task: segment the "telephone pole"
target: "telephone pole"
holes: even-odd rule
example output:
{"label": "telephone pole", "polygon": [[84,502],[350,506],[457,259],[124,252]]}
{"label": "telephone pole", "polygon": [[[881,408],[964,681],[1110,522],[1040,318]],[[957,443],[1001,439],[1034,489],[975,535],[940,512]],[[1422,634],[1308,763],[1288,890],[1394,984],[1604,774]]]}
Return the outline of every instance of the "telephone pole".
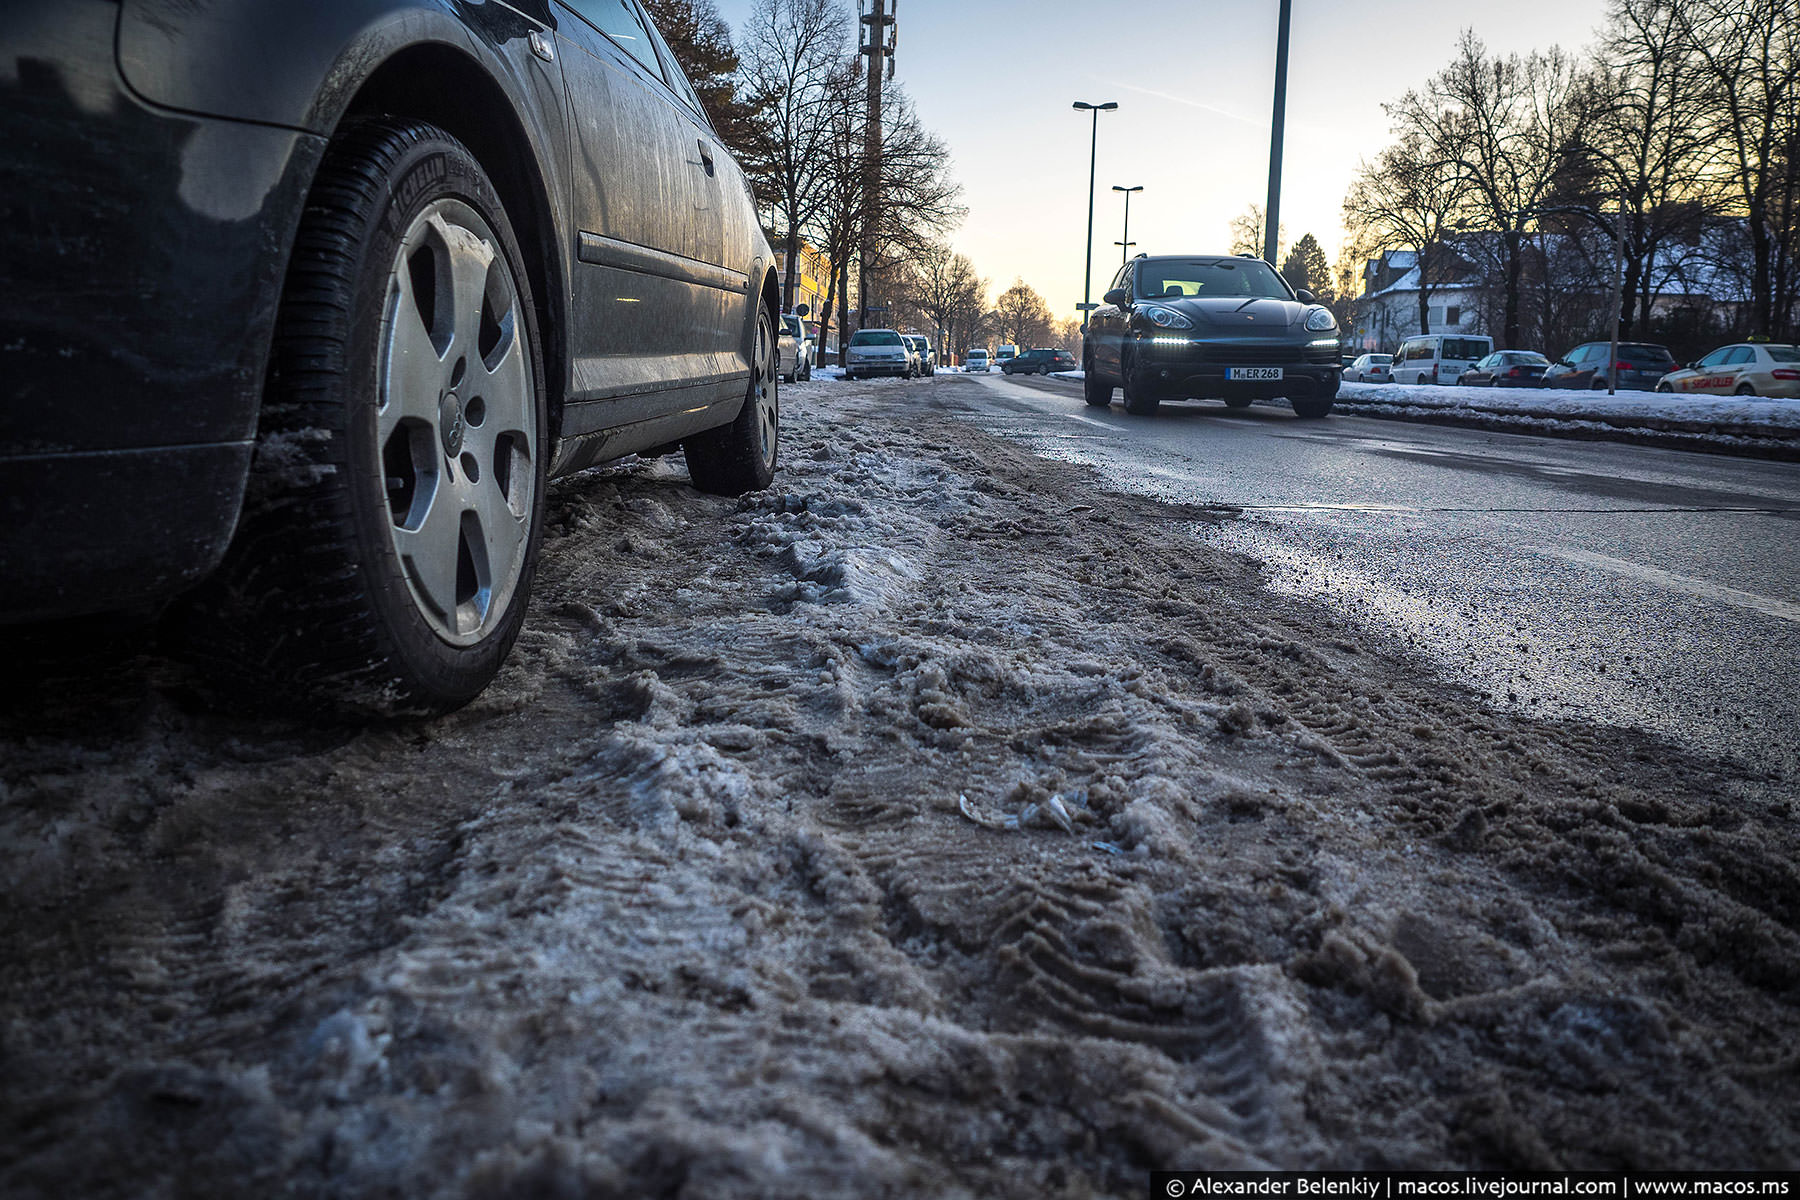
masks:
{"label": "telephone pole", "polygon": [[883,89],[885,79],[891,71],[897,38],[897,0],[869,0],[869,10],[861,13],[861,23],[865,27],[860,52],[869,59],[861,240],[859,251],[859,329],[868,326],[871,265],[879,254],[883,141]]}

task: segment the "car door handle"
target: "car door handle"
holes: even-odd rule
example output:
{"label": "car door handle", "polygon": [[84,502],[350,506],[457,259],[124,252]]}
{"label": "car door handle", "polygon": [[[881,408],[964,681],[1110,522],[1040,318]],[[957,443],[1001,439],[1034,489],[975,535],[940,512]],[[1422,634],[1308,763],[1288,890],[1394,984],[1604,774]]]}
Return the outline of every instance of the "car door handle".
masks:
{"label": "car door handle", "polygon": [[709,177],[715,177],[716,171],[715,163],[712,151],[703,138],[698,143],[700,156],[705,170]]}

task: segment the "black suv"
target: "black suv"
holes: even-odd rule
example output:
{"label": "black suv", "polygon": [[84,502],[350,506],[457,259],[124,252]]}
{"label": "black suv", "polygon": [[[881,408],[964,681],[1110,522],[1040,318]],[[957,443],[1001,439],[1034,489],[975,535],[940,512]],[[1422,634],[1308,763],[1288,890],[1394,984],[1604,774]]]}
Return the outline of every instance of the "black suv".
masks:
{"label": "black suv", "polygon": [[0,576],[0,623],[160,605],[186,592],[173,624],[241,690],[366,713],[442,712],[472,699],[500,667],[524,622],[550,478],[631,453],[683,450],[696,486],[731,495],[768,486],[777,464],[776,274],[746,181],[638,0],[261,0],[233,3],[156,0],[13,0],[0,32]]}
{"label": "black suv", "polygon": [[1048,375],[1056,372],[1073,371],[1078,367],[1077,359],[1065,349],[1052,349],[1035,349],[1027,350],[1002,364],[1003,373],[1008,375],[1019,374],[1035,374]]}
{"label": "black suv", "polygon": [[[1545,370],[1541,382],[1543,387],[1605,390],[1614,367],[1610,357],[1612,342],[1602,341],[1582,344],[1569,351]],[[1634,390],[1653,391],[1664,376],[1678,368],[1669,348],[1657,344],[1620,342],[1618,348],[1616,390]]]}
{"label": "black suv", "polygon": [[1091,407],[1109,407],[1114,387],[1123,386],[1126,410],[1139,416],[1156,413],[1160,401],[1215,397],[1240,408],[1259,398],[1288,398],[1298,417],[1321,418],[1332,410],[1340,379],[1340,337],[1335,317],[1306,291],[1295,292],[1267,262],[1243,256],[1139,256],[1121,268],[1100,307],[1091,314],[1085,359],[1085,400]]}

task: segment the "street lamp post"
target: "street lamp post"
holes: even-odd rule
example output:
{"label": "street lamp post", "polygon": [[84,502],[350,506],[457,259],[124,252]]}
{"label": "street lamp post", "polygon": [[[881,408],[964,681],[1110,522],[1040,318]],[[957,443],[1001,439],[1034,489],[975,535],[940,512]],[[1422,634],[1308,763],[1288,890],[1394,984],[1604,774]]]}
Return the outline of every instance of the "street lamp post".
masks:
{"label": "street lamp post", "polygon": [[1125,187],[1114,185],[1112,190],[1124,194],[1124,228],[1122,236],[1123,240],[1117,243],[1122,247],[1122,263],[1127,260],[1129,248],[1136,244],[1129,240],[1129,213],[1132,194],[1143,191],[1143,186]]}
{"label": "street lamp post", "polygon": [[1084,278],[1084,297],[1082,305],[1082,330],[1085,337],[1087,320],[1092,309],[1091,292],[1092,249],[1096,184],[1097,180],[1097,132],[1098,116],[1100,112],[1118,110],[1117,102],[1094,104],[1083,102],[1074,102],[1073,109],[1093,112],[1090,163],[1090,201],[1088,219],[1086,263]]}
{"label": "street lamp post", "polygon": [[1280,5],[1269,180],[1266,206],[1265,259],[1277,269],[1281,188],[1292,0],[1281,0]]}

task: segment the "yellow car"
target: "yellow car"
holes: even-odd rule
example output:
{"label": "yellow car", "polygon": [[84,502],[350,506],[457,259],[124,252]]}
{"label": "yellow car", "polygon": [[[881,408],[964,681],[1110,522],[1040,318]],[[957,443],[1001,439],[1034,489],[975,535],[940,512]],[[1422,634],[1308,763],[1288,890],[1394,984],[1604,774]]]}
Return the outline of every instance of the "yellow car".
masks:
{"label": "yellow car", "polygon": [[1800,399],[1800,348],[1793,345],[1745,343],[1722,347],[1687,367],[1664,376],[1655,389],[1659,392],[1752,396],[1771,398]]}

